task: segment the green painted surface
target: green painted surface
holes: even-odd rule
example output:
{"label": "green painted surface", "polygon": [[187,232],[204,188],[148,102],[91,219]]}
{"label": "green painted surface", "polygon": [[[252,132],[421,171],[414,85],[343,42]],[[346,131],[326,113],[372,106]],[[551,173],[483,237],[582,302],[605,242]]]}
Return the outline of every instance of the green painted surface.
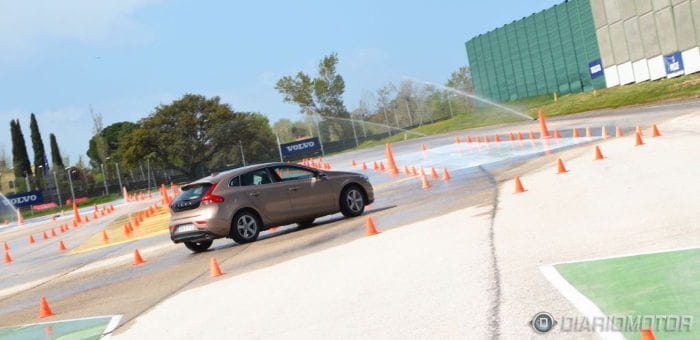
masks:
{"label": "green painted surface", "polygon": [[0,328],[0,340],[16,340],[55,339],[66,340],[99,339],[113,317],[107,317],[102,317],[74,320],[67,320],[47,323],[35,324],[12,327]]}
{"label": "green painted surface", "polygon": [[[556,268],[566,280],[598,306],[607,315],[692,315],[695,323],[700,322],[700,249],[694,249],[653,254],[577,263],[556,265]],[[700,339],[700,328],[696,323],[690,332],[664,332],[656,329],[655,333],[658,339]],[[628,339],[640,339],[639,333],[624,333]]]}

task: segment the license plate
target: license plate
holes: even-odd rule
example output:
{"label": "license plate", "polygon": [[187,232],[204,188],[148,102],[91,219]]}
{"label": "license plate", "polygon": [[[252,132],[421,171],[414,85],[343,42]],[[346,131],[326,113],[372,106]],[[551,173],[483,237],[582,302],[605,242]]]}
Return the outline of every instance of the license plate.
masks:
{"label": "license plate", "polygon": [[182,225],[178,226],[177,231],[179,233],[192,231],[196,230],[195,226],[192,224],[184,224],[186,225]]}

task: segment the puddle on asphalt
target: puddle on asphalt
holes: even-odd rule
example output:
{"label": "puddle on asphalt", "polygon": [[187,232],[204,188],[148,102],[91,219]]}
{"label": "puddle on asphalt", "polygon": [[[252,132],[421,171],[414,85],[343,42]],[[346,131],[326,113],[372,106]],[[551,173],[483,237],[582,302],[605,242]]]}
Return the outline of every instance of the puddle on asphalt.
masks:
{"label": "puddle on asphalt", "polygon": [[0,340],[49,339],[67,340],[88,339],[100,339],[103,335],[112,332],[121,319],[121,315],[103,316],[87,318],[40,323],[27,325],[0,328]]}

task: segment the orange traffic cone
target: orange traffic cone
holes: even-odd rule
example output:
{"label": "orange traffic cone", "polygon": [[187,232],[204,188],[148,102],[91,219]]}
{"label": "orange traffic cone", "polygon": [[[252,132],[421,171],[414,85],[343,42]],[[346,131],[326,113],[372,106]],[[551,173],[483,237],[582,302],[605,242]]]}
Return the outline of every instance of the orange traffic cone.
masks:
{"label": "orange traffic cone", "polygon": [[446,168],[443,168],[443,175],[442,180],[445,181],[449,181],[451,178]]}
{"label": "orange traffic cone", "polygon": [[642,139],[642,135],[638,132],[636,134],[636,139],[635,146],[640,146],[645,144]]}
{"label": "orange traffic cone", "polygon": [[29,235],[28,239],[30,244],[34,244],[35,242],[35,238],[34,240],[33,235]]}
{"label": "orange traffic cone", "polygon": [[145,263],[138,250],[139,249],[134,249],[134,259],[133,264],[134,266],[137,265],[144,263]]}
{"label": "orange traffic cone", "polygon": [[67,250],[67,249],[63,240],[60,240],[59,243],[59,251],[63,251]]}
{"label": "orange traffic cone", "polygon": [[515,189],[514,194],[521,193],[525,192],[526,191],[523,186],[522,184],[519,176],[516,176],[515,179]]}
{"label": "orange traffic cone", "polygon": [[16,209],[17,215],[17,223],[19,226],[23,226],[24,224],[24,220],[21,212],[20,209]]}
{"label": "orange traffic cone", "polygon": [[413,176],[417,176],[418,174],[416,170],[415,166],[411,166],[410,171],[411,169],[411,175]]}
{"label": "orange traffic cone", "polygon": [[362,166],[361,169],[363,170],[367,170],[367,167],[366,162],[362,162]]}
{"label": "orange traffic cone", "polygon": [[530,131],[529,134],[529,139],[533,140],[537,138],[536,137],[533,131]]}
{"label": "orange traffic cone", "polygon": [[555,129],[554,132],[554,137],[558,139],[561,138],[561,135],[558,129]]}
{"label": "orange traffic cone", "polygon": [[601,137],[604,138],[604,139],[609,137],[609,134],[606,127],[604,126],[602,126],[601,129]]}
{"label": "orange traffic cone", "polygon": [[51,230],[51,237],[56,237],[57,235],[53,227]]}
{"label": "orange traffic cone", "polygon": [[379,164],[379,170],[383,172],[387,170],[386,169],[383,162],[380,161]]}
{"label": "orange traffic cone", "polygon": [[379,171],[379,167],[376,161],[374,161],[373,164],[373,170],[377,171],[378,169]]}
{"label": "orange traffic cone", "polygon": [[643,136],[643,132],[640,126],[636,126],[635,130],[636,132],[637,133]]}
{"label": "orange traffic cone", "polygon": [[605,158],[602,154],[601,150],[600,150],[599,146],[596,146],[595,151],[595,156],[594,160],[600,160]]}
{"label": "orange traffic cone", "polygon": [[210,261],[210,277],[215,277],[223,275],[223,274],[218,263],[218,262],[215,257],[212,257]]}
{"label": "orange traffic cone", "polygon": [[560,174],[568,172],[568,171],[564,165],[564,164],[561,158],[558,158],[557,163],[558,169],[557,174]]}
{"label": "orange traffic cone", "polygon": [[437,168],[433,167],[431,169],[431,179],[434,180],[438,180],[439,178],[438,173],[437,175],[436,169]]}
{"label": "orange traffic cone", "polygon": [[374,223],[371,217],[368,216],[366,222],[366,236],[370,236],[375,235],[380,233],[376,228]]}
{"label": "orange traffic cone", "polygon": [[423,168],[421,168],[421,174],[420,172],[422,184],[422,189],[428,189],[430,188],[430,184],[426,176]]}
{"label": "orange traffic cone", "polygon": [[391,176],[395,176],[399,174],[398,168],[395,162],[393,152],[390,143],[386,143],[385,148],[386,146],[385,155],[388,169]]}
{"label": "orange traffic cone", "polygon": [[516,139],[514,134],[515,133],[511,132],[509,134],[509,139],[510,141],[514,141]]}
{"label": "orange traffic cone", "polygon": [[47,231],[43,231],[42,238],[43,240],[47,240],[49,238],[46,232]]}
{"label": "orange traffic cone", "polygon": [[411,174],[409,169],[407,165],[404,165],[403,171],[405,175],[410,176]]}
{"label": "orange traffic cone", "polygon": [[107,232],[106,234],[106,230],[103,230],[102,233],[102,240],[104,243],[108,243],[109,242],[109,238]]}
{"label": "orange traffic cone", "polygon": [[461,142],[461,140],[459,136],[456,136],[455,139],[456,144],[460,144]]}
{"label": "orange traffic cone", "polygon": [[591,138],[592,137],[592,133],[590,127],[586,127],[585,130],[586,136],[587,138]]}
{"label": "orange traffic cone", "polygon": [[655,337],[653,332],[651,328],[646,327],[642,329],[641,332],[640,337],[641,335],[641,340],[655,340]]}
{"label": "orange traffic cone", "polygon": [[76,203],[74,202],[72,202],[73,211],[74,217],[74,221],[76,221],[78,223],[82,223],[81,217]]}
{"label": "orange traffic cone", "polygon": [[501,138],[500,138],[499,134],[494,134],[494,141],[497,142],[501,142]]}
{"label": "orange traffic cone", "polygon": [[3,247],[4,251],[9,251],[9,246],[5,240],[3,243]]}
{"label": "orange traffic cone", "polygon": [[88,216],[87,215],[83,217],[84,222],[86,223],[90,222],[90,220]]}
{"label": "orange traffic cone", "polygon": [[538,113],[538,119],[540,126],[541,138],[550,138],[549,132],[546,123],[544,116],[543,110],[539,110]]}
{"label": "orange traffic cone", "polygon": [[523,134],[521,133],[523,132],[518,132],[518,140],[523,140],[524,138]]}
{"label": "orange traffic cone", "polygon": [[580,136],[579,132],[577,128],[573,128],[572,130],[572,134],[573,138],[579,138]]}
{"label": "orange traffic cone", "polygon": [[40,299],[39,318],[49,317],[54,315],[45,297],[41,297]]}
{"label": "orange traffic cone", "polygon": [[351,162],[351,166],[354,167],[357,165],[356,161],[353,159]]}
{"label": "orange traffic cone", "polygon": [[473,141],[471,137],[472,136],[467,136],[467,141],[468,143],[472,143]]}
{"label": "orange traffic cone", "polygon": [[421,144],[421,151],[426,151],[427,149],[428,148],[424,145],[426,144]]}
{"label": "orange traffic cone", "polygon": [[13,261],[9,253],[7,252],[5,252],[4,261],[6,263],[11,263]]}
{"label": "orange traffic cone", "polygon": [[624,136],[620,127],[616,127],[616,136],[614,137],[620,138],[618,137],[622,137]]}
{"label": "orange traffic cone", "polygon": [[476,141],[477,143],[481,143],[481,137],[477,135],[476,137]]}
{"label": "orange traffic cone", "polygon": [[653,124],[652,127],[652,137],[657,137],[661,136],[661,134],[656,124]]}
{"label": "orange traffic cone", "polygon": [[488,136],[484,136],[484,141],[485,143],[489,143],[491,142]]}

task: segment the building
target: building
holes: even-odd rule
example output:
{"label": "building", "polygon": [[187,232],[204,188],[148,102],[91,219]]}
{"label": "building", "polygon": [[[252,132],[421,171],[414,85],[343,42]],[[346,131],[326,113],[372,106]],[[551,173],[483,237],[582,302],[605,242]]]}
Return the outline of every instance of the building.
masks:
{"label": "building", "polygon": [[476,94],[499,101],[504,101],[550,93],[566,94],[684,75],[700,71],[700,0],[569,0],[552,7],[473,38],[466,43],[466,47]]}

